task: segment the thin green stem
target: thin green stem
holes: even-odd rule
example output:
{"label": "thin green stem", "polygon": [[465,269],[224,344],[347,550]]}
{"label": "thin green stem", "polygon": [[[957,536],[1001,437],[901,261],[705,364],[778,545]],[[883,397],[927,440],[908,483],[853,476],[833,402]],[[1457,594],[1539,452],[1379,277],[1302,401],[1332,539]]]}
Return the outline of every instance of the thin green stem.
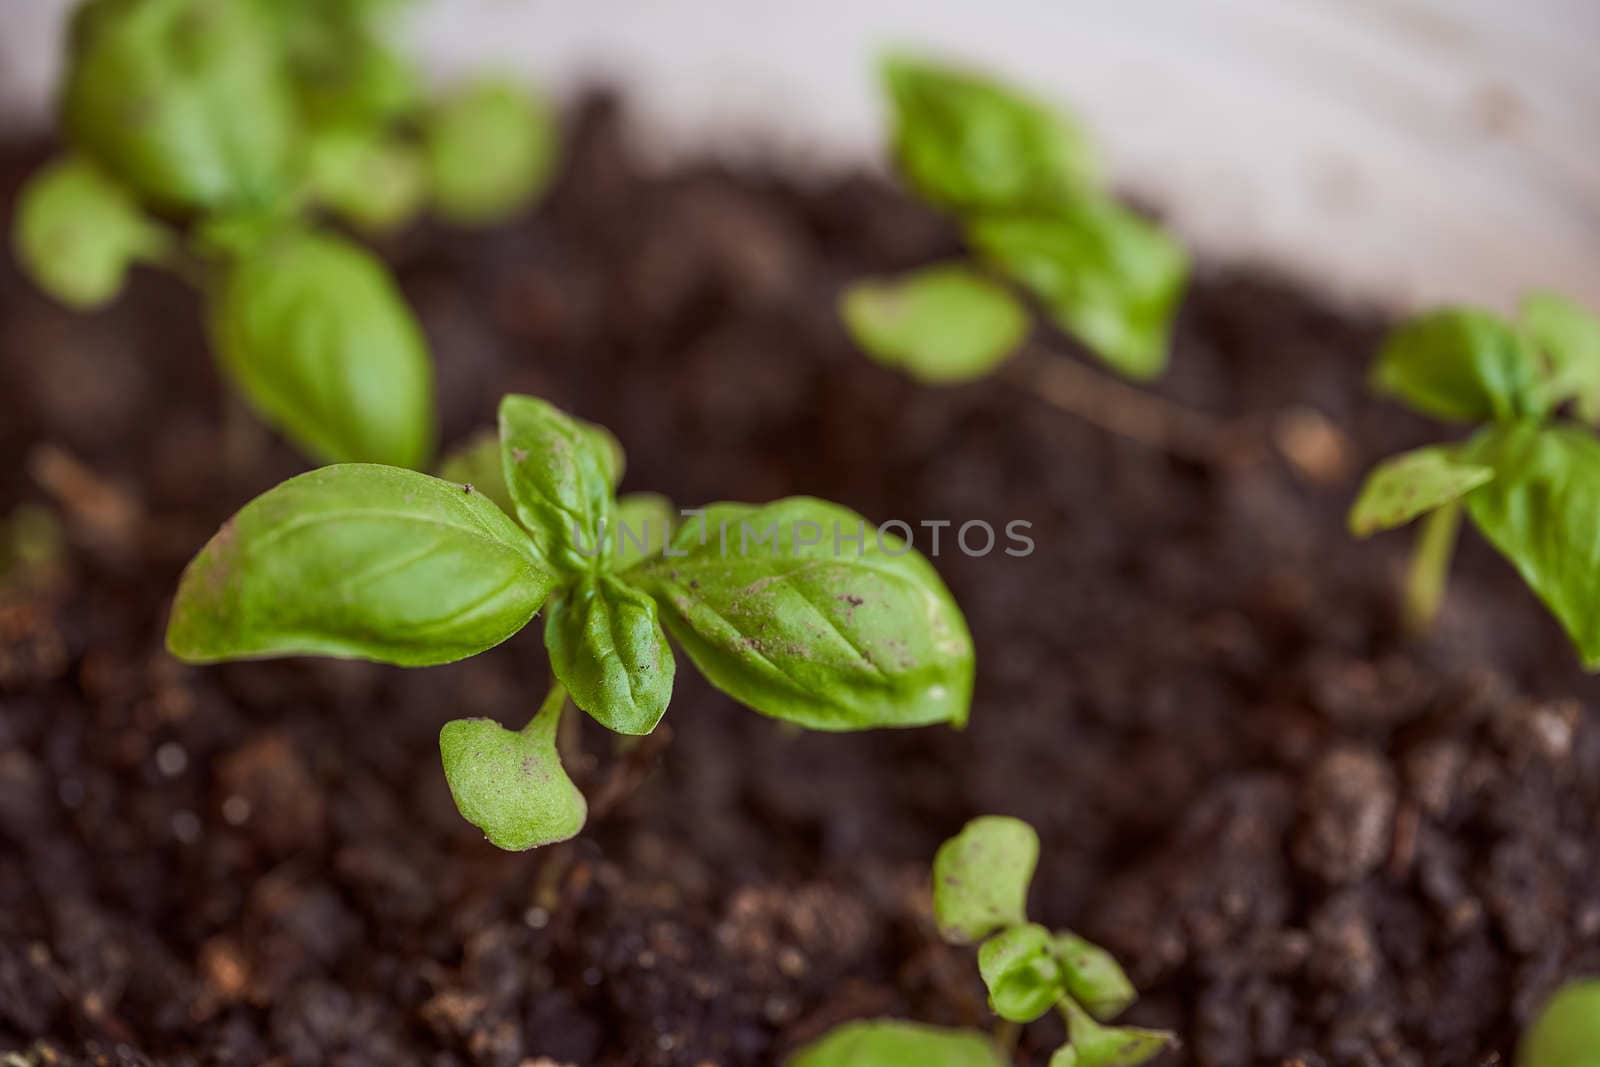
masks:
{"label": "thin green stem", "polygon": [[558,681],[553,680],[550,688],[536,713],[522,729],[523,734],[543,733],[547,736],[553,736],[559,726],[568,695],[566,688]]}
{"label": "thin green stem", "polygon": [[1428,631],[1436,617],[1442,602],[1461,518],[1462,506],[1459,501],[1454,501],[1436,509],[1423,520],[1414,546],[1405,581],[1402,605],[1402,621],[1407,631],[1414,634]]}
{"label": "thin green stem", "polygon": [[1021,1033],[1021,1025],[1015,1021],[1007,1020],[1000,1020],[996,1027],[994,1035],[994,1042],[1003,1060],[1011,1063],[1018,1045]]}

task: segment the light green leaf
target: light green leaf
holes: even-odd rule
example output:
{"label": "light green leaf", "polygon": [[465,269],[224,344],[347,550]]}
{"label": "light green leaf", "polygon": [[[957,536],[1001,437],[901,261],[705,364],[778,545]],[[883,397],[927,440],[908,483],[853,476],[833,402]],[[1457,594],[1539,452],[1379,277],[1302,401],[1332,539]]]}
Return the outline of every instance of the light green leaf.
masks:
{"label": "light green leaf", "polygon": [[484,430],[475,434],[447,454],[441,462],[437,474],[444,480],[472,487],[473,491],[484,495],[509,515],[515,515],[515,507],[505,480],[503,457],[498,432],[494,430]]}
{"label": "light green leaf", "polygon": [[1063,992],[1062,973],[1053,951],[1052,937],[1046,929],[1034,923],[1007,927],[984,942],[978,950],[979,971],[990,993],[990,1005],[997,1015],[1011,1021],[1024,1023],[1033,1021],[1049,1010]]}
{"label": "light green leaf", "polygon": [[1070,999],[1062,1000],[1062,1010],[1067,1020],[1069,1037],[1076,1057],[1065,1061],[1075,1067],[1139,1067],[1176,1044],[1175,1036],[1169,1032],[1127,1027],[1104,1026],[1096,1022]]}
{"label": "light green leaf", "polygon": [[1437,445],[1417,449],[1385,459],[1369,474],[1349,515],[1348,523],[1352,535],[1360,537],[1406,524],[1419,516],[1460,498],[1495,477],[1492,468],[1465,462],[1457,446]]}
{"label": "light green leaf", "polygon": [[296,32],[290,48],[296,87],[303,113],[315,124],[351,123],[387,126],[410,119],[421,109],[425,97],[423,77],[415,62],[399,54],[361,27],[339,26],[319,8],[309,12],[306,22],[290,31],[310,29],[310,33]]}
{"label": "light green leaf", "polygon": [[614,546],[604,532],[613,528],[615,504],[612,494],[612,478],[617,469],[617,455],[607,443],[615,440],[603,429],[568,415],[544,401],[531,396],[507,395],[500,403],[499,422],[504,476],[519,519],[532,536],[543,558],[571,574],[585,574],[608,567]]}
{"label": "light green leaf", "polygon": [[1571,982],[1557,992],[1543,1008],[1519,1044],[1516,1061],[1517,1067],[1600,1067],[1600,979]]}
{"label": "light green leaf", "polygon": [[583,577],[555,601],[547,617],[545,639],[553,670],[577,706],[607,728],[622,734],[641,735],[651,733],[670,703],[676,662],[658,618],[655,601],[612,575]]}
{"label": "light green leaf", "polygon": [[997,929],[1025,923],[1028,888],[1039,856],[1039,838],[1030,825],[1016,818],[989,815],[970,820],[958,835],[944,842],[936,854],[933,867],[933,902],[936,921],[944,939],[957,943],[977,942]]}
{"label": "light green leaf", "polygon": [[419,150],[397,138],[385,136],[374,128],[344,125],[319,128],[310,138],[307,148],[308,167],[313,197],[358,228],[371,234],[393,230],[415,219],[427,199],[427,177]]}
{"label": "light green leaf", "polygon": [[1534,346],[1520,333],[1496,316],[1467,308],[1446,308],[1415,317],[1393,331],[1382,347],[1371,375],[1373,388],[1402,401],[1422,414],[1448,421],[1469,422],[1504,420],[1545,413],[1546,404],[1540,397],[1540,370]]}
{"label": "light green leaf", "polygon": [[513,732],[488,719],[455,720],[446,724],[440,735],[441,756],[450,790],[463,817],[484,832],[492,844],[513,852],[570,839],[584,827],[587,811],[586,800],[562,768],[555,741],[561,705],[546,706],[522,732]]}
{"label": "light green leaf", "polygon": [[608,535],[614,544],[613,569],[620,571],[661,554],[670,536],[678,513],[666,496],[650,493],[626,494],[617,500],[614,534]]}
{"label": "light green leaf", "polygon": [[714,686],[759,712],[815,729],[841,730],[965,722],[971,697],[974,653],[963,617],[931,564],[890,533],[881,536],[858,515],[834,504],[798,496],[763,506],[716,504],[680,525],[667,554],[629,570],[628,579],[657,598],[668,629]]}
{"label": "light green leaf", "polygon": [[536,561],[526,534],[487,499],[448,482],[399,468],[354,464],[325,467],[290,479],[247,504],[211,539],[185,570],[171,615],[166,641],[173,654],[191,663],[300,653],[368,659],[409,666],[451,662],[490,648],[524,627],[554,586],[554,575]]}
{"label": "light green leaf", "polygon": [[520,211],[543,191],[553,174],[559,146],[559,125],[547,102],[526,89],[497,81],[484,81],[467,86],[444,99],[424,121],[433,195],[438,212],[450,221],[467,226],[495,223]]}
{"label": "light green leaf", "polygon": [[152,201],[177,208],[213,210],[263,203],[282,193],[295,132],[292,95],[274,39],[255,4],[206,0],[93,0],[77,18],[62,99],[63,118],[71,141],[121,181]]}
{"label": "light green leaf", "polygon": [[1027,312],[1008,290],[964,266],[945,264],[917,271],[899,278],[858,282],[847,290],[841,302],[842,317],[856,342],[877,362],[903,372],[926,385],[972,381],[989,373],[1020,344],[1028,329]]}
{"label": "light green leaf", "polygon": [[970,241],[988,262],[1036,295],[1062,330],[1077,338],[1110,367],[1131,379],[1146,380],[1165,370],[1174,320],[1179,308],[1189,272],[1189,254],[1164,231],[1106,197],[1084,197],[1046,213],[989,215],[980,217],[967,228]]}
{"label": "light green leaf", "polygon": [[1113,1019],[1134,1003],[1138,994],[1121,967],[1108,951],[1070,931],[1057,931],[1054,940],[1054,951],[1061,966],[1067,992],[1094,1017],[1103,1022]]}
{"label": "light green leaf", "polygon": [[907,55],[895,55],[883,62],[883,77],[894,109],[892,141],[896,162],[908,183],[924,198],[939,207],[960,211],[1041,206],[1096,186],[1100,170],[1086,135],[1070,116],[977,74]]}
{"label": "light green leaf", "polygon": [[896,1020],[876,1020],[849,1023],[835,1028],[822,1038],[798,1051],[784,1061],[784,1067],[1006,1067],[1005,1061],[991,1040],[978,1032],[935,1027]]}
{"label": "light green leaf", "polygon": [[210,324],[222,362],[254,408],[300,447],[324,461],[373,461],[408,467],[420,467],[432,451],[434,435],[432,368],[422,331],[383,263],[362,248],[341,239],[308,233],[290,233],[268,242],[236,263],[213,299]]}
{"label": "light green leaf", "polygon": [[88,310],[105,305],[120,292],[128,266],[140,260],[156,261],[171,244],[171,236],[158,224],[144,215],[130,194],[84,160],[66,159],[51,163],[31,178],[19,195],[14,224],[14,244],[17,260],[44,291],[71,307]]}
{"label": "light green leaf", "polygon": [[1545,389],[1546,405],[1551,408],[1571,400],[1580,418],[1592,425],[1600,424],[1600,319],[1575,302],[1554,293],[1532,293],[1522,303],[1520,319],[1522,327],[1548,362],[1548,380]]}
{"label": "light green leaf", "polygon": [[1588,432],[1571,427],[1542,427],[1525,423],[1484,432],[1472,440],[1467,458],[1494,467],[1495,479],[1465,497],[1469,514],[1483,535],[1513,564],[1529,586],[1559,620],[1580,651],[1586,670],[1600,670],[1600,443]]}

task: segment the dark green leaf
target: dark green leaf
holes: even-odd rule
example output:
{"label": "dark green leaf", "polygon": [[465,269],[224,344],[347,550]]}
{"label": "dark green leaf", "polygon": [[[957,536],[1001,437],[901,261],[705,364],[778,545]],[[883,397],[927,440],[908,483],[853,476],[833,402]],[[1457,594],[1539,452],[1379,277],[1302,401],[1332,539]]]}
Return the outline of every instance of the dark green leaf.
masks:
{"label": "dark green leaf", "polygon": [[979,941],[997,929],[1026,923],[1027,892],[1039,855],[1039,840],[1033,828],[1019,819],[1005,816],[982,816],[969,821],[960,833],[940,846],[933,865],[933,898],[935,917],[943,938],[958,943]]}
{"label": "dark green leaf", "polygon": [[1547,404],[1540,398],[1540,368],[1536,351],[1525,337],[1498,317],[1472,309],[1446,308],[1415,317],[1392,332],[1380,352],[1371,376],[1374,387],[1403,401],[1417,411],[1446,421],[1478,422],[1544,414]]}
{"label": "dark green leaf", "polygon": [[1600,1067],[1600,980],[1574,981],[1558,991],[1545,1006],[1521,1040],[1516,1059],[1517,1067]]}
{"label": "dark green leaf", "polygon": [[1027,332],[1027,312],[1009,291],[964,266],[948,264],[927,268],[899,278],[858,282],[846,292],[841,303],[842,316],[854,339],[873,359],[926,384],[960,383],[983,377],[1018,346]]}
{"label": "dark green leaf", "polygon": [[1046,1013],[1063,993],[1063,977],[1054,953],[1051,935],[1046,929],[1034,923],[1008,927],[987,940],[979,947],[978,960],[980,973],[989,991],[991,1008],[1002,1018],[1021,1023],[1031,1022]]}
{"label": "dark green leaf", "polygon": [[986,1036],[972,1031],[941,1028],[895,1020],[877,1020],[849,1023],[835,1028],[822,1038],[798,1051],[785,1061],[784,1067],[1006,1067],[1005,1060]]}
{"label": "dark green leaf", "polygon": [[450,790],[463,817],[484,831],[491,843],[505,850],[518,851],[570,839],[583,828],[587,811],[586,800],[563,770],[555,743],[560,708],[543,710],[522,732],[513,732],[488,719],[455,720],[445,725],[440,736],[441,756]]}
{"label": "dark green leaf", "polygon": [[1046,213],[997,214],[980,217],[968,227],[969,240],[991,264],[1035,294],[1061,329],[1078,339],[1113,369],[1132,379],[1150,379],[1165,369],[1173,323],[1188,278],[1188,253],[1159,228],[1107,198],[1086,196]]}
{"label": "dark green leaf", "polygon": [[936,206],[963,211],[1041,206],[1095,186],[1099,168],[1085,134],[1067,115],[976,74],[909,56],[892,56],[883,65],[884,80],[894,107],[892,141],[896,162],[911,187]]}
{"label": "dark green leaf", "polygon": [[63,117],[71,140],[121,181],[155,202],[176,207],[213,210],[266,202],[282,193],[295,130],[292,97],[274,38],[255,4],[206,0],[94,0],[75,23],[74,46],[63,90]]}
{"label": "dark green leaf", "polygon": [[973,650],[963,617],[933,567],[920,555],[887,532],[880,537],[860,516],[841,507],[808,498],[788,498],[762,507],[719,503],[680,525],[667,555],[631,569],[629,579],[658,598],[666,626],[714,685],[757,711],[814,729],[843,730],[965,721],[972,689]]}
{"label": "dark green leaf", "polygon": [[17,260],[42,289],[69,306],[87,310],[105,305],[119,293],[128,267],[139,260],[157,260],[172,242],[168,232],[143,214],[129,193],[84,160],[66,159],[50,164],[31,178],[19,195],[14,224],[14,243]]}
{"label": "dark green leaf", "polygon": [[1366,537],[1375,532],[1403,525],[1424,514],[1461,497],[1494,477],[1493,469],[1464,461],[1459,447],[1440,445],[1424,447],[1385,459],[1369,474],[1349,515],[1349,528],[1355,537]]}
{"label": "dark green leaf", "polygon": [[167,632],[168,648],[190,663],[299,653],[370,659],[409,666],[449,662],[481,652],[523,628],[554,586],[554,575],[539,564],[526,535],[490,501],[451,483],[399,468],[355,464],[326,467],[295,477],[251,501],[214,536],[184,571]]}
{"label": "dark green leaf", "polygon": [[1521,310],[1521,325],[1549,365],[1545,398],[1550,408],[1571,400],[1580,418],[1592,425],[1600,424],[1600,319],[1576,303],[1555,293],[1533,293],[1524,301]]}
{"label": "dark green leaf", "polygon": [[613,568],[620,571],[662,553],[677,518],[677,511],[666,497],[648,492],[623,495],[618,499],[615,517],[615,529],[610,537],[614,546]]}
{"label": "dark green leaf", "polygon": [[312,136],[307,147],[310,179],[314,198],[363,231],[376,232],[390,231],[412,220],[421,209],[427,198],[427,178],[419,150],[396,138],[384,136],[375,129],[351,125],[320,127]]}
{"label": "dark green leaf", "polygon": [[1137,998],[1137,993],[1121,967],[1109,952],[1070,931],[1058,931],[1054,939],[1054,950],[1061,967],[1067,992],[1094,1017],[1103,1022],[1113,1019],[1127,1009]]}
{"label": "dark green leaf", "polygon": [[475,434],[445,456],[439,467],[438,476],[448,481],[471,487],[474,492],[480,493],[492,501],[509,515],[515,515],[515,508],[505,481],[503,458],[498,431],[485,430]]}
{"label": "dark green leaf", "polygon": [[442,101],[426,121],[427,152],[435,203],[440,214],[455,223],[469,225],[493,223],[515,214],[541,193],[552,175],[559,146],[558,124],[546,101],[521,87],[487,80],[463,88]]}
{"label": "dark green leaf", "polygon": [[658,618],[656,604],[650,597],[611,575],[583,577],[556,600],[548,614],[545,638],[553,670],[578,707],[615,733],[646,735],[654,729],[670,702],[676,663]]}
{"label": "dark green leaf", "polygon": [[522,524],[529,530],[542,556],[573,575],[601,570],[611,558],[613,545],[605,533],[614,526],[613,476],[618,470],[618,453],[610,446],[615,439],[602,428],[584,422],[533,396],[507,395],[498,409],[504,478]]}
{"label": "dark green leaf", "polygon": [[373,461],[408,467],[419,467],[431,453],[434,433],[431,360],[421,330],[384,265],[364,249],[340,239],[307,233],[281,235],[239,261],[228,273],[211,309],[212,330],[221,360],[256,410],[307,452],[326,461]]}

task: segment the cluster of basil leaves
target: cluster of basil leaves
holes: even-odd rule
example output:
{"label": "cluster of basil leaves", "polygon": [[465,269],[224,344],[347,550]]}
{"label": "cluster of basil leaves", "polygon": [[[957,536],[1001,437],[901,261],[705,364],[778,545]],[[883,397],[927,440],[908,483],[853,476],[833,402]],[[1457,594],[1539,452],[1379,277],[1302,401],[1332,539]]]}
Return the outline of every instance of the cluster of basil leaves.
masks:
{"label": "cluster of basil leaves", "polygon": [[[1053,1054],[1049,1067],[1137,1067],[1174,1044],[1168,1032],[1105,1025],[1132,1005],[1137,993],[1110,953],[1068,930],[1052,932],[1027,920],[1026,900],[1039,853],[1038,835],[1026,822],[1006,816],[981,816],[940,847],[933,866],[934,912],[943,938],[954,944],[980,943],[977,962],[995,1013],[1010,1023],[1030,1023],[1054,1008],[1065,1018],[1069,1040]],[[842,1025],[787,1060],[786,1067],[848,1067],[869,1063],[877,1067],[1005,1067],[1006,1053],[985,1034],[888,1019]]]}
{"label": "cluster of basil leaves", "polygon": [[[1423,414],[1446,421],[1480,426],[1466,441],[1427,446],[1389,458],[1371,471],[1348,517],[1353,534],[1364,536],[1427,516],[1419,545],[1420,574],[1438,576],[1412,587],[1420,601],[1412,613],[1420,623],[1433,613],[1462,510],[1491,544],[1508,559],[1570,635],[1589,670],[1600,668],[1600,571],[1594,564],[1600,540],[1600,443],[1592,429],[1600,423],[1600,320],[1564,297],[1541,292],[1526,299],[1515,322],[1475,309],[1447,308],[1422,315],[1400,326],[1386,342],[1373,369],[1373,386]],[[1568,405],[1578,421],[1556,417]]]}
{"label": "cluster of basil leaves", "polygon": [[[1165,369],[1173,321],[1189,274],[1188,253],[1162,230],[1119,204],[1108,192],[1089,141],[1075,122],[1057,110],[979,75],[899,54],[886,60],[882,71],[893,107],[893,156],[900,172],[915,192],[934,206],[957,216],[982,266],[1028,292],[1056,324],[1124,377],[1149,380]],[[902,276],[861,281],[844,293],[842,317],[857,342],[873,358],[928,384],[963,382],[985,376],[1017,349],[1028,333],[1029,313],[1010,288],[965,260],[933,265]]]}
{"label": "cluster of basil leaves", "polygon": [[172,268],[200,285],[218,361],[256,412],[317,461],[369,461],[416,467],[428,460],[434,445],[433,370],[424,336],[383,262],[358,244],[317,225],[324,213],[367,233],[398,227],[427,206],[449,220],[469,224],[500,219],[536,197],[552,171],[557,127],[544,103],[494,80],[475,83],[429,104],[418,71],[388,46],[382,31],[395,0],[91,0],[77,9],[70,28],[59,115],[70,152],[34,176],[20,197],[13,231],[18,259],[42,288],[74,309],[96,309],[116,297],[131,264]]}
{"label": "cluster of basil leaves", "polygon": [[382,464],[337,464],[297,476],[251,501],[212,538],[183,573],[166,640],[173,655],[192,663],[300,653],[359,658],[406,666],[441,664],[474,655],[509,638],[545,609],[545,642],[556,685],[530,726],[517,733],[482,718],[452,721],[440,736],[446,773],[461,812],[501,848],[520,849],[571,837],[585,822],[584,799],[561,769],[554,728],[567,698],[605,727],[629,736],[651,733],[669,704],[676,667],[668,633],[713,685],[761,713],[813,729],[838,731],[966,722],[975,662],[965,620],[931,564],[908,545],[837,504],[797,496],[762,505],[712,503],[667,533],[674,511],[664,497],[615,494],[624,461],[615,437],[529,396],[507,396],[500,406],[497,470],[479,446],[456,458],[482,480],[466,484]]}

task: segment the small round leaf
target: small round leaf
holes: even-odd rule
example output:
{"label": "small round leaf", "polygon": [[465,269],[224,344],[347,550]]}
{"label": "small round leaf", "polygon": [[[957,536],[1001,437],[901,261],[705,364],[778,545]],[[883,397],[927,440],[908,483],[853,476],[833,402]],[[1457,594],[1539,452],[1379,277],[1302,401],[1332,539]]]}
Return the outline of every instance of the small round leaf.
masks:
{"label": "small round leaf", "polygon": [[448,784],[461,815],[483,831],[491,843],[508,851],[520,851],[569,839],[582,830],[587,814],[586,802],[561,765],[555,742],[556,716],[545,711],[524,731],[513,732],[488,719],[455,720],[445,725],[440,734],[440,751]]}
{"label": "small round leaf", "polygon": [[1137,998],[1137,992],[1119,964],[1108,951],[1070,931],[1058,931],[1054,938],[1054,952],[1060,964],[1067,992],[1095,1018],[1103,1022],[1113,1019],[1132,1005]]}
{"label": "small round leaf", "polygon": [[491,224],[515,214],[541,193],[552,175],[558,150],[559,134],[556,120],[545,100],[522,88],[495,81],[484,81],[465,87],[443,100],[425,120],[426,148],[435,205],[441,216],[460,225]]}
{"label": "small round leaf", "polygon": [[959,834],[945,842],[936,853],[933,868],[933,893],[935,917],[943,937],[956,943],[971,943],[982,939],[998,928],[1025,924],[1027,893],[1039,854],[1039,838],[1029,824],[1008,816],[981,816],[968,822]]}
{"label": "small round leaf", "polygon": [[822,1038],[798,1051],[784,1061],[784,1067],[1006,1067],[1005,1061],[989,1038],[973,1031],[941,1028],[897,1020],[876,1020],[848,1023],[835,1028]]}
{"label": "small round leaf", "polygon": [[1048,1011],[1063,993],[1063,975],[1053,950],[1052,936],[1045,928],[1036,924],[1010,926],[986,940],[978,950],[979,971],[990,993],[990,1005],[997,1015],[1010,1021],[1026,1023],[1038,1018]]}
{"label": "small round leaf", "polygon": [[1571,982],[1555,994],[1543,1008],[1519,1044],[1516,1061],[1517,1067],[1600,1067],[1600,980]]}
{"label": "small round leaf", "polygon": [[1458,499],[1495,477],[1492,468],[1463,461],[1459,448],[1452,446],[1427,446],[1386,459],[1369,474],[1349,515],[1348,522],[1351,533],[1358,538],[1405,524],[1421,515]]}
{"label": "small round leaf", "polygon": [[843,318],[854,339],[870,357],[925,384],[950,384],[975,380],[988,374],[1020,344],[1028,328],[1027,312],[1008,290],[964,266],[949,264],[927,268],[897,279],[871,280],[855,283],[840,301]]}

